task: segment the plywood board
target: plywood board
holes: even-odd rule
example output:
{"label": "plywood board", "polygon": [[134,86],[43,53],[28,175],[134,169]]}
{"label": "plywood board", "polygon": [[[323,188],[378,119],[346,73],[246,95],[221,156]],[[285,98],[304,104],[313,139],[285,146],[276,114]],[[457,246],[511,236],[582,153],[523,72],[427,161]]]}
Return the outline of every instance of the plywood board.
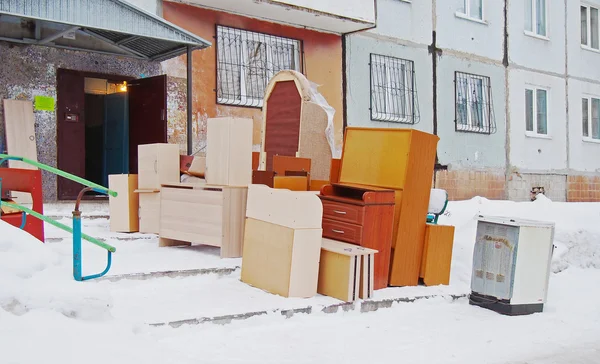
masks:
{"label": "plywood board", "polygon": [[119,175],[108,175],[109,189],[117,192],[117,197],[109,196],[110,231],[117,232],[137,232],[139,229],[139,194],[134,192],[137,187],[138,176],[135,174],[123,174]]}
{"label": "plywood board", "polygon": [[311,159],[287,156],[277,155],[273,157],[273,171],[279,176],[285,176],[287,171],[304,171],[310,173],[311,171],[311,166],[312,162]]}
{"label": "plywood board", "polygon": [[439,285],[449,285],[455,226],[428,224],[426,225],[425,242],[421,266],[420,274],[426,286]]}
{"label": "plywood board", "polygon": [[318,275],[321,247],[322,229],[294,229],[294,240],[291,265],[289,295],[295,297],[311,297],[317,294]]}
{"label": "plywood board", "polygon": [[317,292],[346,302],[352,302],[358,298],[361,257],[358,255],[352,255],[342,254],[322,249],[320,257],[319,270],[318,287]]}
{"label": "plywood board", "polygon": [[160,192],[139,192],[139,232],[144,233],[151,233],[158,234],[160,225]]}
{"label": "plywood board", "polygon": [[318,104],[311,102],[304,102],[302,106],[302,111],[300,129],[300,138],[298,150],[299,156],[303,158],[308,158],[312,161],[311,174],[311,178],[324,180],[329,179],[330,173],[330,161],[332,156],[331,149],[327,140],[325,132],[328,124],[328,116],[325,110]]}
{"label": "plywood board", "polygon": [[273,183],[273,187],[277,189],[285,189],[293,191],[308,191],[308,177],[298,176],[274,176]]}
{"label": "plywood board", "polygon": [[315,228],[320,229],[322,225],[322,217],[323,209],[322,204],[318,196],[313,192],[304,192],[270,188],[264,185],[250,185],[248,188],[248,196],[246,213],[246,217],[296,229],[308,229]]}
{"label": "plywood board", "polygon": [[241,257],[243,252],[243,242],[246,217],[245,216],[246,209],[248,188],[223,188],[224,199],[223,204],[222,227],[223,237],[220,254],[222,258],[234,258]]}
{"label": "plywood board", "polygon": [[[35,126],[32,101],[15,100],[3,99],[4,110],[5,134],[8,154],[22,157],[37,161],[37,152],[35,130]],[[30,193],[18,192],[13,192],[12,195],[18,203],[32,203],[32,199]],[[9,161],[9,168],[32,169],[38,169],[26,163],[15,161]]]}

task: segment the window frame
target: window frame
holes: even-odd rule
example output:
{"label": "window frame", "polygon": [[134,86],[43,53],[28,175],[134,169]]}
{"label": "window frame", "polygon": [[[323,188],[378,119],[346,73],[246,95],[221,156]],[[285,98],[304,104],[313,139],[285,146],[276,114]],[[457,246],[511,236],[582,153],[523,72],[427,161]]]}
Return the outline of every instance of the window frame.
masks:
{"label": "window frame", "polygon": [[[536,85],[526,84],[524,90],[523,96],[527,97],[526,96],[527,90],[533,91],[532,109],[533,115],[533,130],[531,131],[527,130],[527,104],[525,99],[524,105],[525,119],[524,117],[525,133],[527,136],[541,138],[551,138],[550,119],[549,115],[550,95],[550,88]],[[538,118],[537,95],[538,91],[545,91],[546,97],[546,110],[545,114],[546,120],[546,134],[538,133]]]}
{"label": "window frame", "polygon": [[598,138],[594,138],[593,133],[593,100],[597,100],[599,104],[599,111],[598,109],[599,119],[600,119],[600,96],[596,95],[587,94],[583,94],[581,98],[583,104],[583,100],[587,100],[587,114],[588,118],[587,123],[587,135],[584,135],[583,120],[583,107],[582,110],[581,122],[582,130],[582,139],[585,141],[600,143],[600,120],[599,120],[598,124],[599,131]]}
{"label": "window frame", "polygon": [[[493,119],[493,102],[491,86],[491,78],[488,76],[481,75],[458,71],[455,71],[454,79],[455,93],[454,91],[455,123],[455,131],[481,134],[485,134],[489,135],[495,133],[495,123]],[[484,120],[482,125],[478,126],[473,123],[473,118],[471,110],[470,111],[469,96],[466,97],[467,111],[467,123],[465,124],[459,123],[459,75],[463,76],[467,81],[467,95],[471,94],[471,90],[474,86],[470,80],[482,80],[482,103],[484,108],[482,114]]]}
{"label": "window frame", "polygon": [[537,24],[538,4],[537,0],[531,0],[531,20],[530,18],[532,28],[531,30],[527,29],[527,24],[525,23],[524,30],[526,34],[535,37],[545,39],[549,39],[549,29],[548,24],[549,16],[549,9],[548,11],[549,4],[548,0],[545,0],[544,5],[544,15],[545,25],[544,23],[545,34],[541,34],[537,32]]}
{"label": "window frame", "polygon": [[[581,26],[581,8],[586,8],[586,44],[582,43],[581,38],[581,30],[580,33],[580,43],[582,48],[593,51],[600,51],[600,7],[594,6],[584,2],[580,2],[580,28]],[[598,13],[598,22],[596,32],[596,39],[598,39],[598,48],[594,48],[592,45],[592,34],[591,13],[591,9],[595,9]]]}
{"label": "window frame", "polygon": [[[303,40],[273,34],[238,28],[220,24],[216,24],[215,29],[215,44],[216,78],[215,97],[217,105],[235,106],[253,108],[263,108],[264,96],[257,98],[248,95],[246,81],[248,58],[247,45],[244,40],[262,39],[277,40],[277,44],[286,44],[294,46],[294,50],[293,54],[297,72],[304,73]],[[238,65],[240,78],[239,87],[240,92],[239,99],[232,99],[233,96],[225,97],[219,97],[221,85],[219,81],[220,63],[219,55],[220,43],[219,33],[222,32],[242,36],[242,44],[240,50],[239,57],[243,59]],[[265,86],[265,90],[275,73],[266,67],[263,69],[266,79]],[[266,52],[266,64],[273,57],[272,52]]]}
{"label": "window frame", "polygon": [[[370,114],[370,120],[375,121],[390,122],[413,125],[418,123],[419,116],[417,92],[416,87],[416,74],[414,61],[397,57],[371,53],[369,60],[370,91],[369,95],[370,99],[370,104],[369,108]],[[403,85],[404,95],[404,104],[407,111],[404,116],[377,110],[376,106],[373,101],[375,93],[374,67],[375,57],[384,66],[386,70],[392,66],[382,61],[397,61],[404,68],[406,63],[410,65],[410,69],[406,69],[402,70],[402,77],[405,81]],[[396,96],[392,92],[392,88],[384,86],[385,100],[385,105]],[[385,72],[386,84],[390,84],[390,72]],[[410,85],[406,81],[410,78]]]}
{"label": "window frame", "polygon": [[471,7],[470,0],[463,0],[463,3],[464,11],[457,10],[456,14],[460,17],[461,17],[478,22],[485,22],[485,1],[483,0],[478,0],[481,4],[481,18],[477,17],[471,16]]}

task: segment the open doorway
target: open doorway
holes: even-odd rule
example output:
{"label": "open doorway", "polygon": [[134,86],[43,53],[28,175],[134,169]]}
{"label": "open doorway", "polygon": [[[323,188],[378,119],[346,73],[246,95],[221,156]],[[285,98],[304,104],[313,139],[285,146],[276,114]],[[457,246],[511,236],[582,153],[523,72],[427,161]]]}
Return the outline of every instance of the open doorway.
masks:
{"label": "open doorway", "polygon": [[[136,80],[128,77],[86,73],[60,69],[58,73],[57,92],[57,130],[58,168],[104,186],[108,186],[108,174],[137,173],[137,147],[140,144],[167,142],[166,109],[166,76],[161,76]],[[59,177],[58,182],[58,198],[62,200],[74,200],[83,187],[76,183]],[[87,198],[107,198],[103,195],[91,195]]]}

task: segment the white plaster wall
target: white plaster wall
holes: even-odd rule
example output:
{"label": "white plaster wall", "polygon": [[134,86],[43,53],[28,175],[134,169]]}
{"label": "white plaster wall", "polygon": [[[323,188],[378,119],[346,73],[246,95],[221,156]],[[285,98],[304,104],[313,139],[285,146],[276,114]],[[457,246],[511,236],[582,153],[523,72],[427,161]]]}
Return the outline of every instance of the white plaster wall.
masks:
{"label": "white plaster wall", "polygon": [[572,170],[584,172],[600,172],[600,141],[591,141],[583,139],[582,112],[581,100],[584,95],[600,98],[600,84],[586,82],[575,80],[570,80],[569,85],[569,134],[570,154],[569,163]]}
{"label": "white plaster wall", "polygon": [[376,28],[368,31],[370,33],[382,35],[382,36],[396,38],[419,44],[432,44],[433,17],[432,12],[432,1],[422,0],[410,2],[399,0],[377,0],[377,10],[378,16]]}
{"label": "white plaster wall", "polygon": [[[346,53],[347,71],[347,125],[352,126],[386,128],[413,128],[431,133],[433,131],[432,90],[432,60],[425,46],[419,48],[406,46],[400,44],[374,38],[366,35],[355,34],[348,36]],[[420,114],[420,121],[414,125],[392,122],[375,121],[371,120],[370,107],[370,53],[407,59],[414,61],[416,87]]]}
{"label": "white plaster wall", "polygon": [[[563,78],[533,72],[511,69],[509,75],[510,140],[510,161],[512,166],[530,171],[550,171],[563,170],[567,167],[566,162],[566,113],[565,82]],[[525,113],[525,90],[526,84],[542,87],[548,89],[548,138],[526,136]]]}
{"label": "white plaster wall", "polygon": [[[597,66],[600,64],[600,52],[582,48],[580,40],[580,1],[568,0],[567,17],[568,15],[568,72],[570,75],[587,79],[600,80],[600,67]],[[600,8],[600,0],[586,0],[585,3]]]}
{"label": "white plaster wall", "polygon": [[[554,1],[546,1],[547,7],[547,39],[526,34],[525,29],[525,1],[513,1],[510,3],[508,19],[509,42],[509,55],[511,64],[533,69],[556,73],[564,74],[565,70],[565,10],[564,1],[552,0]],[[571,0],[573,5],[577,5],[572,9],[578,10],[579,3]],[[578,38],[573,38],[572,41],[578,42]]]}
{"label": "white plaster wall", "polygon": [[274,2],[311,9],[348,18],[361,20],[371,22],[375,22],[375,0],[271,0]]}
{"label": "white plaster wall", "polygon": [[161,4],[160,5],[161,0],[125,0],[128,2],[142,9],[154,14],[160,14]]}
{"label": "white plaster wall", "polygon": [[[438,135],[440,139],[438,146],[438,152],[439,162],[452,168],[462,169],[467,168],[504,168],[506,163],[505,143],[506,139],[505,106],[505,73],[502,65],[481,63],[472,60],[444,55],[439,59],[438,68]],[[455,100],[455,71],[463,72],[490,77],[490,83],[492,90],[492,100],[497,130],[494,134],[485,134],[466,132],[457,132],[455,126],[456,111]]]}
{"label": "white plaster wall", "polygon": [[483,0],[484,4],[484,23],[461,18],[455,14],[460,7],[464,0],[436,0],[436,8],[437,20],[436,25],[438,46],[445,49],[451,49],[501,61],[503,57],[504,1],[496,0]]}

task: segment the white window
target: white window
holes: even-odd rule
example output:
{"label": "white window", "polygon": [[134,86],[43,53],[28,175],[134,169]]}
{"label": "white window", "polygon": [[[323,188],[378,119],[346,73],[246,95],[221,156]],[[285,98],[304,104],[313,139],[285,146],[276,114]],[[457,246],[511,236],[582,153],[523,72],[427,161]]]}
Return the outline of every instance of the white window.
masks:
{"label": "white window", "polygon": [[461,13],[470,18],[481,20],[483,20],[483,0],[463,0],[463,3],[461,7],[457,12]]}
{"label": "white window", "polygon": [[217,103],[224,104],[255,107],[261,107],[263,103],[264,92],[269,81],[276,73],[282,70],[290,70],[301,71],[300,55],[301,51],[301,42],[297,40],[232,28],[217,26]]}
{"label": "white window", "polygon": [[548,94],[547,90],[540,88],[533,87],[525,89],[525,114],[526,132],[531,134],[544,135],[548,135],[547,104]]}
{"label": "white window", "polygon": [[525,0],[525,31],[546,37],[547,35],[547,17],[546,0]]}
{"label": "white window", "polygon": [[415,97],[416,93],[414,74],[414,65],[413,61],[392,57],[374,54],[371,54],[370,68],[371,76],[371,120],[384,121],[414,124],[417,120],[419,115]]}
{"label": "white window", "polygon": [[583,97],[582,100],[582,131],[583,137],[591,139],[600,140],[600,99],[591,97]]}
{"label": "white window", "polygon": [[581,23],[581,43],[582,45],[596,50],[600,49],[599,34],[599,12],[598,8],[593,7],[585,5],[581,5],[580,9],[581,13],[580,19]]}
{"label": "white window", "polygon": [[469,74],[460,72],[455,72],[456,102],[455,108],[456,112],[456,130],[483,133],[490,133],[495,131],[492,116],[491,90],[489,77]]}

